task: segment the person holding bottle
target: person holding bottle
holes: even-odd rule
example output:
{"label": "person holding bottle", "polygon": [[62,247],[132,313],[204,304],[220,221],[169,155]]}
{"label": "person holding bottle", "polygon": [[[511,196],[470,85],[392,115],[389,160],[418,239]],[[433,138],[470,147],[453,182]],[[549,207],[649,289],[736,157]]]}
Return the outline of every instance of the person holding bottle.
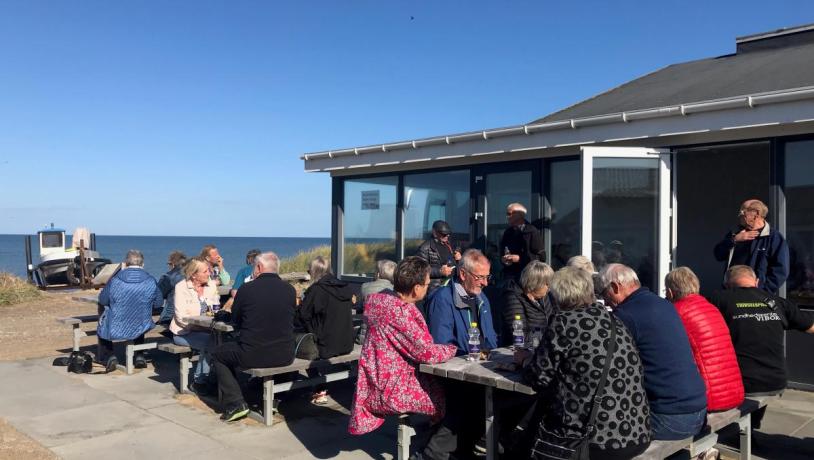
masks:
{"label": "person holding bottle", "polygon": [[460,250],[452,245],[451,238],[452,230],[448,223],[442,220],[436,220],[432,226],[432,238],[424,241],[417,251],[416,255],[429,263],[431,268],[430,275],[430,292],[449,280],[453,273],[455,266],[460,260],[462,256]]}

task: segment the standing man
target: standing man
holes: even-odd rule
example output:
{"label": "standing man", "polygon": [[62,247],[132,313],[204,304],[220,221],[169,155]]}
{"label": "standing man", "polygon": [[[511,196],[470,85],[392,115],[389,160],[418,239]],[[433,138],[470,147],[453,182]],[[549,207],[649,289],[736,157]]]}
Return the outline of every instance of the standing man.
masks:
{"label": "standing man", "polygon": [[499,249],[502,253],[501,261],[504,266],[503,271],[504,279],[513,279],[518,282],[522,271],[531,260],[538,260],[544,262],[546,257],[543,239],[539,230],[526,220],[527,210],[521,203],[512,203],[507,206],[507,221],[509,226],[504,232],[502,236]]}
{"label": "standing man", "polygon": [[753,199],[744,201],[738,213],[739,219],[739,225],[727,233],[714,249],[715,260],[726,263],[724,270],[737,265],[745,265],[751,267],[757,275],[759,288],[776,295],[789,274],[789,249],[784,237],[776,230],[771,229],[765,219],[769,211],[767,206],[759,200]]}
{"label": "standing man", "polygon": [[229,273],[224,269],[223,260],[218,251],[217,247],[213,245],[205,245],[201,252],[200,258],[209,264],[210,268],[210,277],[218,286],[223,285],[228,285],[231,279]]}
{"label": "standing man", "polygon": [[452,231],[448,223],[442,220],[436,220],[432,226],[432,238],[423,242],[417,251],[416,255],[426,261],[430,264],[430,292],[448,280],[452,274],[455,266],[462,256],[458,250],[453,249],[450,240],[450,236]]}
{"label": "standing man", "polygon": [[707,405],[706,388],[694,360],[689,340],[681,319],[671,303],[642,286],[634,270],[622,264],[612,263],[605,266],[600,273],[603,295],[607,304],[613,308],[614,313],[625,325],[630,332],[638,348],[644,371],[644,386],[650,405],[650,424],[653,440],[679,440],[694,436],[704,425]]}
{"label": "standing man", "polygon": [[[728,326],[741,372],[746,396],[774,395],[781,394],[787,385],[784,352],[784,331],[791,329],[814,334],[814,314],[799,310],[794,303],[759,289],[759,280],[752,268],[744,265],[735,265],[726,272],[726,289],[714,293],[710,300],[721,312]],[[765,406],[752,415],[752,427],[759,430],[765,411]]]}
{"label": "standing man", "polygon": [[284,366],[293,363],[295,349],[293,329],[293,322],[296,293],[294,288],[278,276],[279,258],[274,252],[266,252],[257,257],[255,272],[259,275],[250,283],[244,284],[238,291],[232,309],[232,319],[235,331],[239,333],[237,341],[224,343],[211,351],[212,365],[217,375],[218,385],[221,392],[224,411],[222,418],[228,422],[236,421],[246,416],[249,411],[242,394],[236,375],[236,368],[260,368]]}

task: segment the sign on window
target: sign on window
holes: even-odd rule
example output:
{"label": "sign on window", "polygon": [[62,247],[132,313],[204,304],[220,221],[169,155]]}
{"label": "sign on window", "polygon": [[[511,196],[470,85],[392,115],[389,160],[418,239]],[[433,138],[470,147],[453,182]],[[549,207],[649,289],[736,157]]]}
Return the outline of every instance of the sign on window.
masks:
{"label": "sign on window", "polygon": [[380,209],[380,190],[373,190],[371,191],[361,191],[361,210],[376,210]]}

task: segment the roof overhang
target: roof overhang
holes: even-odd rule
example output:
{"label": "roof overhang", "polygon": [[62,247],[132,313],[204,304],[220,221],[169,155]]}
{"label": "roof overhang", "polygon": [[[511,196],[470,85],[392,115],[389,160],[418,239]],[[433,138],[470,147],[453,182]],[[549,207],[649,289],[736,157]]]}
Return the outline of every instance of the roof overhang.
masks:
{"label": "roof overhang", "polygon": [[358,174],[384,169],[418,169],[445,164],[469,164],[512,159],[533,151],[538,157],[540,150],[551,149],[551,154],[572,152],[577,146],[597,144],[621,144],[659,146],[716,141],[720,139],[743,139],[753,137],[804,132],[811,132],[814,121],[814,86],[714,100],[536,124],[524,125],[338,150],[309,153],[301,157],[308,172],[330,172],[335,175]]}

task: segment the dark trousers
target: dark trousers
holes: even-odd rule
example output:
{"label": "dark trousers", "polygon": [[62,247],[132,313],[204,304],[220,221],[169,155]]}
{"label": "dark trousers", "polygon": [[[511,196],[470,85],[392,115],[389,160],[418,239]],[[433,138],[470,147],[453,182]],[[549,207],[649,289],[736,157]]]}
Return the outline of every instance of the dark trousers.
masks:
{"label": "dark trousers", "polygon": [[[106,340],[99,337],[98,340],[100,355],[97,361],[102,361],[113,355],[114,351],[114,345],[113,341]],[[134,344],[143,344],[145,340],[144,334],[143,334],[133,340]],[[137,351],[134,355],[139,356],[144,353],[141,351]]]}
{"label": "dark trousers", "polygon": [[236,368],[242,367],[244,351],[242,350],[237,342],[226,342],[214,349],[211,354],[211,368],[215,371],[217,378],[218,386],[222,396],[222,403],[226,407],[245,402],[237,377]]}
{"label": "dark trousers", "polygon": [[466,456],[471,454],[475,442],[483,435],[485,426],[484,389],[480,386],[452,380],[443,380],[446,400],[446,414],[430,438],[422,453],[423,458],[438,460],[447,460],[456,449]]}

